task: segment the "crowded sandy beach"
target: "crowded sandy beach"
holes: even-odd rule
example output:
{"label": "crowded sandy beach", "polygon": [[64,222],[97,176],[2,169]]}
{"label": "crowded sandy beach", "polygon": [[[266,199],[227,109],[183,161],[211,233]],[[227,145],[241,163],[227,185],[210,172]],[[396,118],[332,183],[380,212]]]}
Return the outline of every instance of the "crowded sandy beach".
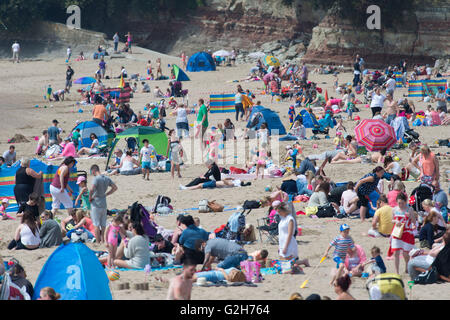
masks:
{"label": "crowded sandy beach", "polygon": [[[375,299],[445,300],[450,298],[450,232],[448,228],[448,202],[450,169],[448,111],[450,100],[449,73],[427,65],[412,65],[405,61],[393,61],[380,69],[365,68],[365,57],[354,51],[354,64],[345,68],[325,65],[289,64],[267,54],[255,52],[252,63],[236,63],[236,49],[230,48],[215,52],[199,47],[199,54],[172,56],[125,44],[127,34],[115,49],[113,40],[105,47],[83,53],[73,52],[40,60],[23,60],[12,42],[12,59],[0,59],[3,126],[0,135],[1,167],[0,248],[2,283],[1,298],[45,299],[184,300],[303,300],[362,300]],[[73,266],[89,270],[81,276],[64,269]],[[82,284],[96,279],[98,292]],[[63,277],[82,277],[72,283]],[[71,260],[78,253],[82,258]]]}

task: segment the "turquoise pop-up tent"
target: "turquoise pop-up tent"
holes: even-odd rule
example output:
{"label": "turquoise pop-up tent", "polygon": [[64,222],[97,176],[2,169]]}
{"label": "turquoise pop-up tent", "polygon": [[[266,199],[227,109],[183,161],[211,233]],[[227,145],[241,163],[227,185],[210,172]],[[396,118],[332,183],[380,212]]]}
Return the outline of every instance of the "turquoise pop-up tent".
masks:
{"label": "turquoise pop-up tent", "polygon": [[109,286],[109,280],[103,267],[94,252],[82,243],[69,243],[60,246],[52,253],[44,265],[35,283],[34,290],[33,301],[40,297],[40,290],[47,286],[52,288],[61,295],[61,300],[112,300],[112,295]]}

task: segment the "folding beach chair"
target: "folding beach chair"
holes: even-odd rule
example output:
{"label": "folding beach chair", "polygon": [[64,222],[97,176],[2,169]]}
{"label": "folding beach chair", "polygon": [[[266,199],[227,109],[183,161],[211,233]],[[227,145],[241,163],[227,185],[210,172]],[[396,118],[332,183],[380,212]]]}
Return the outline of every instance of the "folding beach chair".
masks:
{"label": "folding beach chair", "polygon": [[278,226],[280,219],[279,215],[275,215],[275,221],[277,222],[270,223],[270,218],[268,217],[257,219],[257,224],[258,224],[257,228],[259,233],[260,241],[263,242],[263,236],[267,238],[264,242],[268,242],[272,244],[277,244],[278,242]]}

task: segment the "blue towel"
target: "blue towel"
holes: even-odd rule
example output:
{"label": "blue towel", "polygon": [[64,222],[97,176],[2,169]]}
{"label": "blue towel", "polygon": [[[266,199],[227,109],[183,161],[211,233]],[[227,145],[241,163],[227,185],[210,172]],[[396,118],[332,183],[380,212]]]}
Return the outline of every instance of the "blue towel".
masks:
{"label": "blue towel", "polygon": [[230,227],[230,231],[233,232],[238,232],[239,226],[239,218],[241,214],[241,212],[236,212],[232,214],[228,221]]}

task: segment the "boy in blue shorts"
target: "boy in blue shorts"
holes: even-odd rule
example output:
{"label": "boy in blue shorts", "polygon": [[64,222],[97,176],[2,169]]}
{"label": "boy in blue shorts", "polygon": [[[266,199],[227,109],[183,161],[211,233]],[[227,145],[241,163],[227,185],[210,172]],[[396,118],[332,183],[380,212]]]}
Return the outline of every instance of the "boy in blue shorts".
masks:
{"label": "boy in blue shorts", "polygon": [[151,167],[152,157],[153,156],[154,157],[155,150],[153,146],[149,144],[149,140],[145,139],[143,141],[144,146],[142,148],[140,152],[140,160],[142,164],[143,179],[145,179],[149,180],[149,175]]}
{"label": "boy in blue shorts", "polygon": [[339,278],[343,271],[346,264],[344,264],[348,249],[356,250],[353,240],[349,235],[350,227],[346,224],[342,224],[340,227],[340,234],[331,241],[326,251],[325,252],[324,256],[328,256],[329,251],[334,245],[335,249],[333,255],[333,259],[337,264],[338,271],[331,281],[332,285],[335,281],[335,280]]}

